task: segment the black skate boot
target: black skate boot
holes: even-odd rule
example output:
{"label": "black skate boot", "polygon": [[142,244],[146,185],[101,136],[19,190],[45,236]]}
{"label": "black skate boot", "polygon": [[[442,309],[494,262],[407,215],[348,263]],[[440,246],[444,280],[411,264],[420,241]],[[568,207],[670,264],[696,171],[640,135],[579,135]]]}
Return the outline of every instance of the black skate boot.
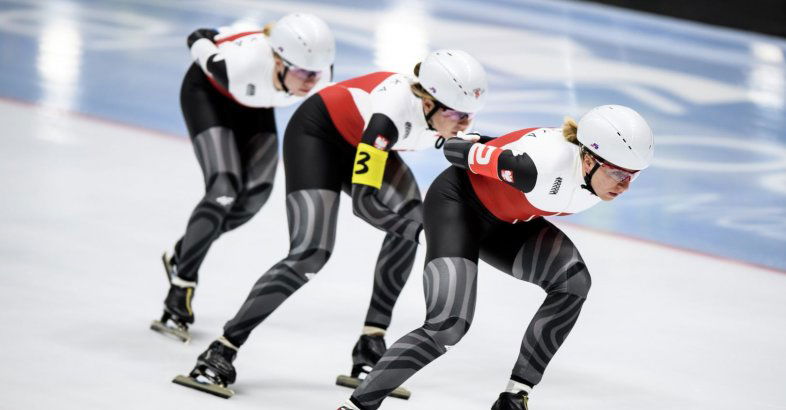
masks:
{"label": "black skate boot", "polygon": [[170,289],[164,302],[164,311],[160,320],[151,322],[151,329],[180,340],[187,344],[191,340],[191,336],[188,330],[188,326],[194,322],[194,315],[191,307],[191,303],[195,289],[195,283],[191,282],[187,282],[174,276],[170,285]]}
{"label": "black skate boot", "polygon": [[520,391],[517,393],[502,392],[498,399],[493,405],[492,410],[528,410],[528,394],[524,391]]}
{"label": "black skate boot", "polygon": [[198,357],[196,367],[190,372],[189,376],[178,375],[172,382],[181,385],[224,398],[230,398],[235,393],[226,386],[235,382],[236,376],[236,372],[232,363],[235,359],[237,354],[237,349],[230,344],[227,340],[222,338],[211,343],[207,350]]}
{"label": "black skate boot", "polygon": [[[343,375],[339,375],[336,381],[336,385],[352,388],[356,388],[368,374],[387,350],[386,344],[383,335],[362,335],[354,347],[352,353],[353,365],[350,376]],[[412,395],[407,389],[402,388],[398,388],[389,394],[392,397],[407,399]]]}

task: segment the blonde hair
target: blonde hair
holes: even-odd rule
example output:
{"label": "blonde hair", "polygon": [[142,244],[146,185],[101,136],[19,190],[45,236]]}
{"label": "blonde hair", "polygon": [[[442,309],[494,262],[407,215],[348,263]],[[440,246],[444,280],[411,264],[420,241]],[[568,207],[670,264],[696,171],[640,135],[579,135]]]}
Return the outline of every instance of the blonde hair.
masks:
{"label": "blonde hair", "polygon": [[271,22],[264,25],[261,31],[263,35],[267,36],[265,37],[270,37],[271,31],[272,29],[275,24],[275,22]]}
{"label": "blonde hair", "polygon": [[[427,91],[426,91],[420,83],[415,83],[411,85],[411,89],[414,95],[422,99],[426,99],[434,101],[437,100]],[[420,69],[421,63],[417,63],[415,66],[413,71],[416,77],[418,77]]]}
{"label": "blonde hair", "polygon": [[562,130],[564,138],[569,142],[574,144],[579,145],[577,137],[577,133],[578,125],[574,119],[570,117],[565,117],[562,126]]}

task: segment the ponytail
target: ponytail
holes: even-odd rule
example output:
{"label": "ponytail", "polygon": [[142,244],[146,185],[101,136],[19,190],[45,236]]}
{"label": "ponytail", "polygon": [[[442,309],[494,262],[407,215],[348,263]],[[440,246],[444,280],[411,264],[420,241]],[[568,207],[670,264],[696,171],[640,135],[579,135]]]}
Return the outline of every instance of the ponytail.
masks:
{"label": "ponytail", "polygon": [[270,37],[271,31],[273,27],[275,24],[275,22],[271,22],[266,24],[265,24],[261,31],[266,37]]}
{"label": "ponytail", "polygon": [[563,137],[569,142],[574,144],[579,145],[577,137],[577,133],[578,125],[574,119],[570,117],[565,117],[562,127]]}

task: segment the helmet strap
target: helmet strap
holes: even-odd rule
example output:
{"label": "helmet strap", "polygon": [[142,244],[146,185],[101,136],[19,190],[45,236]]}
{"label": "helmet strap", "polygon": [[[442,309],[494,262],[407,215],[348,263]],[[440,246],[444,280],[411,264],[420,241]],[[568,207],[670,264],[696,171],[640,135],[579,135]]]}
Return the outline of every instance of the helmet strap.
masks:
{"label": "helmet strap", "polygon": [[599,169],[600,165],[597,161],[595,163],[592,169],[584,176],[584,180],[585,184],[581,186],[582,188],[586,189],[593,195],[597,196],[597,195],[593,188],[591,184],[591,179],[595,172]]}
{"label": "helmet strap", "polygon": [[426,112],[425,118],[430,131],[431,130],[433,131],[436,129],[432,126],[431,122],[431,119],[436,112],[440,108],[444,106],[436,100],[431,100],[434,102],[434,106],[427,114]]}
{"label": "helmet strap", "polygon": [[285,93],[291,94],[288,88],[285,83],[285,79],[286,75],[288,72],[289,67],[285,64],[284,66],[284,70],[278,74],[278,78],[282,88]]}

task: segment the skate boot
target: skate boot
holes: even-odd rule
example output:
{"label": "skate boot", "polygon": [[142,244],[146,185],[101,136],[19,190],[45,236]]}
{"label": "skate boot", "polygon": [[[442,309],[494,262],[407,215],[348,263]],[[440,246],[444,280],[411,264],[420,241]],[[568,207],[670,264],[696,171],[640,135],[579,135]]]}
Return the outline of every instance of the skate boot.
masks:
{"label": "skate boot", "polygon": [[516,393],[505,392],[501,393],[498,399],[493,405],[492,410],[528,410],[528,394],[522,390]]}
{"label": "skate boot", "polygon": [[198,357],[195,368],[190,372],[188,376],[179,375],[172,381],[174,383],[224,398],[230,398],[235,393],[226,386],[235,382],[236,376],[236,372],[232,363],[235,359],[237,354],[237,348],[222,336],[221,338],[211,343],[207,350]]}
{"label": "skate boot", "polygon": [[[356,388],[368,374],[387,350],[386,344],[383,335],[362,335],[354,347],[352,353],[353,365],[350,376],[342,375],[337,376],[336,385],[352,388]],[[398,388],[389,394],[392,397],[407,399],[412,395],[407,389],[402,388]]]}
{"label": "skate boot", "polygon": [[169,291],[164,302],[164,311],[160,320],[151,322],[151,329],[180,340],[187,343],[191,340],[191,336],[188,330],[188,326],[194,322],[194,315],[191,307],[191,303],[195,289],[196,283],[184,281],[176,276],[172,278]]}

